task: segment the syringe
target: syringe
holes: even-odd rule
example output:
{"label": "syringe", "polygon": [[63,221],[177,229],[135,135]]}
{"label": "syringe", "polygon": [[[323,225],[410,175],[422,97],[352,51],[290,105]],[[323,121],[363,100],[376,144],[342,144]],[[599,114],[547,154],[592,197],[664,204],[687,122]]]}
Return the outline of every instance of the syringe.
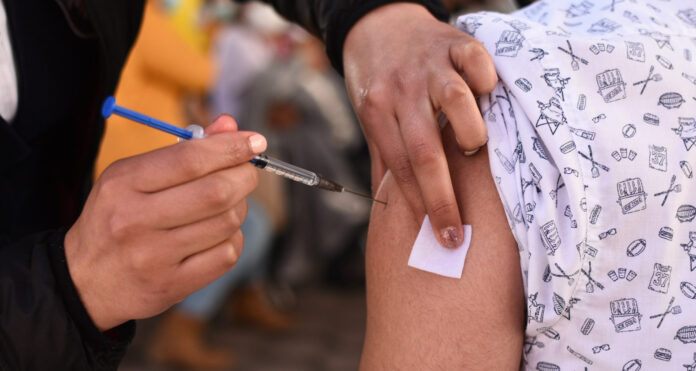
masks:
{"label": "syringe", "polygon": [[[261,154],[249,161],[259,168],[291,180],[316,188],[337,192],[347,192],[386,205],[384,201],[377,200],[368,195],[352,191],[339,184],[311,171],[296,166],[268,156]],[[191,125],[184,129],[178,127],[117,105],[114,97],[108,97],[105,101],[102,107],[102,117],[107,118],[114,114],[151,127],[174,135],[182,139],[187,140],[202,138],[204,137],[204,129],[198,125]]]}

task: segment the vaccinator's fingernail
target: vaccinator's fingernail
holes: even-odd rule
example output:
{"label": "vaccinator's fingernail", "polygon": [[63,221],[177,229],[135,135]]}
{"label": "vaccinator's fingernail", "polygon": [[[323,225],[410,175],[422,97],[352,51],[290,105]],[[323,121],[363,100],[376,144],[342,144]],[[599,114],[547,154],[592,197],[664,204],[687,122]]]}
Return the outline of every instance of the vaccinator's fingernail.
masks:
{"label": "vaccinator's fingernail", "polygon": [[451,226],[441,229],[440,232],[441,241],[444,247],[451,248],[457,248],[462,244],[463,240],[463,232],[461,228],[458,228]]}
{"label": "vaccinator's fingernail", "polygon": [[259,134],[254,134],[248,138],[251,149],[254,153],[259,154],[265,151],[267,147],[267,143],[266,138]]}

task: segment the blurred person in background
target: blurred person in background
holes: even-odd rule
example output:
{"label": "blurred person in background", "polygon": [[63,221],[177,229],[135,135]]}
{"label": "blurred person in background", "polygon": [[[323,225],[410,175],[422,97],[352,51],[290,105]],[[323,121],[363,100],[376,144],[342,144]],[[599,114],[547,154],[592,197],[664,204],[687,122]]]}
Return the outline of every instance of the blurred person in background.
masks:
{"label": "blurred person in background", "polygon": [[[264,280],[267,271],[270,248],[275,233],[273,222],[263,201],[259,202],[255,197],[249,197],[247,218],[241,228],[245,238],[245,248],[235,268],[202,289],[192,294],[166,314],[157,325],[148,347],[148,356],[154,363],[191,369],[230,368],[234,363],[234,350],[218,348],[205,341],[205,330],[226,301],[229,294],[236,290],[225,314],[227,319],[233,317],[259,326],[263,329],[276,332],[288,329],[291,324],[290,317],[276,308],[266,295]],[[226,113],[238,118],[244,105],[238,96],[245,86],[244,78],[253,78],[256,70],[263,69],[265,61],[269,61],[273,54],[272,47],[264,40],[282,32],[288,25],[268,6],[257,4],[242,5],[239,10],[231,3],[204,8],[186,6],[187,0],[183,0],[178,7],[170,1],[172,20],[178,22],[179,33],[186,33],[188,40],[197,40],[200,45],[207,45],[200,29],[214,25],[189,24],[184,28],[182,20],[195,18],[184,17],[181,8],[187,9],[196,15],[205,14],[208,18],[204,22],[216,22],[232,16],[238,20],[231,25],[223,27],[213,43],[215,57],[220,67],[212,89],[213,111],[216,115]],[[149,29],[144,27],[140,38]],[[280,180],[276,176],[267,180]],[[129,125],[136,128],[141,125]]]}
{"label": "blurred person in background", "polygon": [[[167,12],[172,8],[171,1],[157,0],[146,1],[144,17],[139,36],[127,61],[115,96],[119,104],[139,112],[144,112],[163,121],[184,126],[188,121],[184,103],[188,95],[204,95],[209,89],[217,72],[216,64],[201,44],[193,44],[191,36],[188,41],[169,19]],[[114,161],[177,143],[177,137],[114,115],[107,120],[104,136],[97,159],[95,179]]]}
{"label": "blurred person in background", "polygon": [[[244,197],[258,182],[248,160],[265,149],[265,138],[255,133],[238,132],[235,121],[222,116],[206,129],[209,136],[125,159],[108,168],[91,189],[92,167],[103,128],[98,109],[105,97],[112,94],[139,27],[143,9],[143,0],[59,0],[52,2],[33,0],[2,0],[3,17],[2,50],[2,85],[9,94],[0,95],[2,186],[8,196],[2,204],[0,282],[2,301],[2,364],[9,369],[90,368],[115,369],[135,331],[132,319],[156,315],[235,265],[243,238],[237,227],[247,214]],[[472,132],[466,122],[477,109],[472,94],[488,93],[496,80],[493,67],[483,48],[467,35],[439,21],[448,18],[439,0],[425,0],[412,3],[358,0],[351,2],[269,0],[280,12],[323,38],[333,66],[346,75],[350,94],[364,126],[374,161],[373,181],[379,182],[387,167],[392,168],[413,209],[428,211],[442,244],[455,247],[462,239],[461,224],[434,115],[441,108],[452,122],[462,151],[478,148],[485,140],[484,133]],[[169,229],[157,229],[182,223],[189,240]],[[228,239],[213,245],[213,230]],[[213,211],[228,217],[216,226]],[[469,77],[469,85],[462,80],[461,72]],[[181,190],[187,197],[172,196]]]}
{"label": "blurred person in background", "polygon": [[[361,145],[359,127],[350,108],[344,86],[321,51],[321,43],[302,30],[294,29],[290,34],[293,40],[294,50],[291,58],[278,60],[254,79],[245,95],[247,105],[240,120],[247,129],[265,133],[269,141],[269,153],[299,166],[313,170],[349,188],[359,190],[366,186],[357,179],[353,164],[348,161],[348,151]],[[339,257],[347,248],[356,248],[367,221],[370,204],[343,194],[317,191],[297,183],[285,182],[284,199],[287,204],[287,225],[275,255],[274,269],[277,282],[294,286],[318,282],[326,278],[330,262]]]}

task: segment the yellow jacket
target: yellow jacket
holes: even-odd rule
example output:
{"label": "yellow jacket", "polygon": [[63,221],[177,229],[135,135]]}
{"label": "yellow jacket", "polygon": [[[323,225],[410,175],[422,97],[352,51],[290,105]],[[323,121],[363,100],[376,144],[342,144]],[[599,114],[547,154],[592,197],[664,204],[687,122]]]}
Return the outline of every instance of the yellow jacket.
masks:
{"label": "yellow jacket", "polygon": [[[214,63],[210,57],[181,38],[160,8],[150,1],[146,5],[142,27],[139,37],[125,66],[116,95],[117,104],[182,127],[187,126],[182,99],[186,93],[203,93],[207,91],[212,82],[215,70]],[[176,143],[176,137],[113,115],[107,120],[105,133],[96,165],[96,177],[110,164],[116,160],[150,151],[168,145]]]}

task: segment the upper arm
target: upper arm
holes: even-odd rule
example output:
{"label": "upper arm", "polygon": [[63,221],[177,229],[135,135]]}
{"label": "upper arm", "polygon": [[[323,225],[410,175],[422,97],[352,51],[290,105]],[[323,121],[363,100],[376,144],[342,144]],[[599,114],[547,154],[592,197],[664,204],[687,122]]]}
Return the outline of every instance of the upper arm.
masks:
{"label": "upper arm", "polygon": [[492,178],[485,149],[475,156],[465,158],[457,152],[450,127],[446,129],[445,146],[463,221],[472,226],[472,240],[461,279],[447,278],[412,268],[407,265],[409,255],[424,216],[413,214],[395,182],[388,173],[376,198],[388,201],[387,207],[376,204],[372,214],[366,254],[367,263],[367,301],[368,311],[367,330],[361,364],[362,369],[478,369],[486,367],[493,369],[515,369],[519,367],[524,328],[525,306],[518,251]]}

